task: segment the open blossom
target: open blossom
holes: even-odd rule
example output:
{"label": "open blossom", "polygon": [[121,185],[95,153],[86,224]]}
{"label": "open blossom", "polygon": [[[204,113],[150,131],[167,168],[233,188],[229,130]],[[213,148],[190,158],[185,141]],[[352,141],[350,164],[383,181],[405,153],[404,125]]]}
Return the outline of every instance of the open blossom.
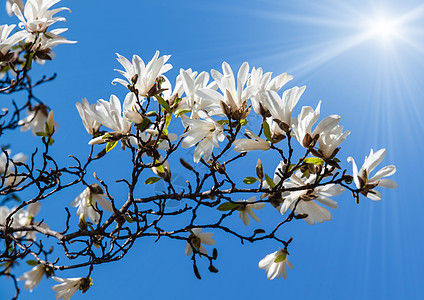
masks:
{"label": "open blossom", "polygon": [[[304,219],[308,224],[313,225],[316,223],[321,223],[332,219],[331,213],[324,207],[317,204],[317,202],[337,210],[338,206],[336,202],[330,198],[341,194],[346,190],[342,187],[335,184],[326,184],[328,185],[319,186],[312,189],[293,191],[283,193],[284,200],[280,209],[281,214],[284,214],[288,209],[293,210],[298,214],[305,214],[308,216]],[[312,184],[316,181],[316,174],[312,174],[307,178],[302,178],[302,173],[298,171],[290,177],[288,181],[284,183],[284,188],[292,188],[306,186]]]}
{"label": "open blossom", "polygon": [[381,200],[381,193],[373,188],[378,187],[378,186],[388,188],[397,188],[397,183],[390,179],[382,178],[395,174],[397,168],[393,165],[386,166],[381,169],[373,176],[371,176],[371,172],[381,163],[384,158],[386,154],[386,149],[381,149],[374,153],[372,149],[371,150],[369,156],[365,157],[365,161],[360,170],[358,172],[357,166],[353,158],[351,157],[348,158],[348,162],[352,162],[353,172],[353,179],[357,188],[359,189],[362,194],[372,200],[376,200],[377,201]]}
{"label": "open blossom", "polygon": [[[7,151],[9,158],[9,163],[8,161],[5,153],[3,152],[0,153],[0,187],[4,186],[8,186],[12,184],[18,184],[23,177],[15,175],[15,163],[20,162],[25,162],[27,158],[23,153],[19,153],[17,154],[12,157],[10,157],[10,151]],[[4,179],[4,184],[3,182]]]}
{"label": "open blossom", "polygon": [[[49,113],[47,111],[47,107],[41,104],[30,109],[26,112],[27,116],[22,120],[18,121],[18,125],[21,126],[21,131],[27,131],[31,129],[33,134],[36,135],[37,132],[45,132],[46,127],[46,123],[48,120]],[[54,115],[51,115],[51,124],[55,129],[59,125],[52,119]]]}
{"label": "open blossom", "polygon": [[194,152],[193,158],[195,163],[199,163],[201,156],[207,161],[211,158],[212,152],[214,147],[219,147],[218,141],[222,142],[225,138],[222,126],[216,122],[204,111],[199,111],[198,114],[204,120],[190,119],[186,117],[182,119],[185,126],[190,127],[190,130],[180,136],[185,137],[182,143],[182,148],[188,148],[193,146],[198,143]]}
{"label": "open blossom", "polygon": [[138,55],[134,55],[132,59],[132,64],[128,59],[121,55],[117,54],[118,58],[117,59],[120,64],[124,67],[125,71],[115,70],[125,77],[127,81],[119,78],[115,78],[112,83],[116,82],[121,84],[126,87],[133,84],[139,95],[144,96],[148,96],[150,91],[156,82],[159,76],[163,74],[172,68],[172,65],[166,63],[170,57],[170,55],[166,55],[159,57],[159,51],[157,51],[151,61],[146,65],[142,59]]}
{"label": "open blossom", "polygon": [[246,152],[254,150],[269,150],[271,146],[270,145],[267,141],[261,138],[248,129],[245,129],[245,134],[251,139],[238,139],[233,142],[234,146],[235,146],[234,151],[239,152]]}
{"label": "open blossom", "polygon": [[[257,210],[261,209],[265,207],[265,203],[251,203],[253,204],[248,204],[240,206],[238,209],[239,213],[239,217],[242,219],[243,223],[247,226],[250,224],[250,220],[248,216],[249,216],[254,220],[258,222],[260,222],[260,220],[257,216],[253,211],[252,209]],[[239,200],[238,202],[244,203],[248,203],[256,201],[256,196],[254,196],[246,200]]]}
{"label": "open blossom", "polygon": [[212,238],[213,233],[209,233],[201,232],[203,230],[200,228],[193,228],[195,229],[191,229],[191,233],[189,237],[189,240],[185,247],[185,252],[187,256],[190,256],[193,252],[193,248],[192,250],[193,246],[199,253],[207,255],[207,251],[206,248],[201,244],[210,245],[214,245],[216,242]]}
{"label": "open blossom", "polygon": [[6,0],[6,10],[9,16],[12,16],[14,14],[12,10],[12,7],[14,3],[16,3],[21,11],[24,10],[24,4],[22,0]]}
{"label": "open blossom", "polygon": [[[28,226],[34,224],[36,224],[42,228],[48,229],[47,225],[43,223],[39,224],[35,220],[34,222],[34,218],[38,213],[41,206],[41,202],[36,202],[28,205],[26,208],[18,210],[14,216],[13,215],[14,221],[12,226]],[[21,231],[14,234],[16,238],[20,238],[24,237],[28,240],[36,241],[36,231]]]}
{"label": "open blossom", "polygon": [[[247,62],[243,63],[238,72],[237,77],[237,83],[235,80],[233,72],[229,64],[225,62],[222,63],[223,74],[216,70],[211,70],[211,75],[218,86],[222,94],[211,88],[205,88],[197,90],[197,95],[205,99],[216,103],[216,105],[223,103],[228,106],[235,118],[241,118],[243,119],[247,116],[240,111],[244,110],[247,106],[245,102],[257,92],[257,86],[250,85],[252,86],[245,87],[247,81],[249,76],[249,66]],[[222,110],[221,115],[224,115],[226,112]],[[241,113],[243,115],[236,115]]]}
{"label": "open blossom", "polygon": [[96,122],[114,131],[106,135],[95,138],[90,141],[89,144],[100,144],[108,142],[112,140],[119,140],[130,132],[132,123],[128,118],[124,116],[127,111],[132,111],[136,104],[136,99],[134,94],[130,92],[126,96],[122,108],[120,100],[115,95],[111,95],[109,103],[101,98],[92,108],[85,110]]}
{"label": "open blossom", "polygon": [[87,132],[91,135],[93,135],[98,132],[101,125],[92,116],[95,112],[95,108],[96,104],[89,105],[89,104],[86,98],[84,98],[81,103],[77,102],[76,107],[82,120],[84,126]]}
{"label": "open blossom", "polygon": [[105,198],[106,196],[103,191],[101,187],[97,184],[93,184],[88,187],[79,195],[71,202],[71,206],[78,207],[77,214],[79,218],[85,221],[85,218],[88,216],[93,223],[98,224],[100,220],[100,216],[99,209],[97,206],[97,201],[102,208],[108,211],[113,212],[113,208],[111,203]]}
{"label": "open blossom", "polygon": [[61,278],[53,276],[52,278],[60,284],[58,284],[53,286],[52,288],[56,293],[55,297],[57,300],[61,299],[65,300],[69,300],[77,290],[82,290],[82,293],[85,293],[93,283],[91,278],[86,278],[82,277],[76,278]]}
{"label": "open blossom", "polygon": [[66,21],[65,17],[54,17],[52,16],[61,11],[66,10],[70,11],[70,9],[65,7],[58,8],[49,10],[49,8],[61,0],[27,0],[23,12],[21,10],[18,4],[13,4],[12,10],[21,22],[18,24],[21,28],[25,27],[25,30],[32,34],[43,33],[47,31],[48,27],[55,23],[59,21]]}
{"label": "open blossom", "polygon": [[[78,42],[68,40],[64,37],[59,35],[68,30],[67,28],[58,28],[60,29],[55,29],[51,31],[39,34],[38,37],[34,35],[30,35],[26,40],[26,42],[34,44],[31,50],[38,51],[35,57],[43,59],[50,59],[55,56],[49,51],[54,47],[60,44],[73,44]],[[40,55],[41,50],[45,52],[44,56]]]}
{"label": "open blossom", "polygon": [[275,91],[271,90],[267,91],[264,95],[263,101],[266,107],[269,111],[273,119],[280,121],[291,127],[292,123],[291,116],[294,109],[301,96],[306,88],[305,86],[301,87],[295,87],[285,91],[284,92],[281,98]]}
{"label": "open blossom", "polygon": [[17,25],[1,25],[0,28],[0,59],[5,55],[7,54],[11,47],[12,47],[17,43],[22,40],[28,35],[25,31],[20,31],[10,36],[11,32],[13,31],[16,26]]}
{"label": "open blossom", "polygon": [[275,278],[280,278],[282,273],[284,279],[288,278],[287,277],[287,266],[293,269],[292,264],[288,261],[287,256],[288,252],[282,249],[267,255],[260,261],[258,265],[260,269],[266,269],[267,279],[272,280]]}
{"label": "open blossom", "polygon": [[185,70],[181,69],[179,77],[181,82],[181,89],[179,92],[179,97],[184,93],[186,95],[179,104],[178,107],[180,109],[192,111],[191,118],[198,119],[199,117],[197,113],[200,110],[205,110],[211,115],[217,114],[220,110],[218,104],[210,99],[206,99],[201,97],[196,92],[205,88],[213,90],[216,90],[217,88],[216,82],[208,83],[209,79],[209,74],[206,72],[201,72],[197,77],[197,72],[192,72],[192,69]]}
{"label": "open blossom", "polygon": [[25,289],[29,289],[31,293],[32,292],[34,288],[38,286],[40,282],[44,275],[45,273],[48,278],[53,273],[52,269],[42,264],[38,264],[29,271],[24,273],[21,277],[18,278],[18,281],[25,281],[24,286]]}
{"label": "open blossom", "polygon": [[[302,171],[298,171],[283,183],[284,188],[298,188],[305,187],[305,189],[284,192],[278,199],[273,199],[272,204],[279,210],[281,214],[285,214],[288,209],[293,210],[298,214],[304,214],[308,216],[304,219],[308,224],[313,225],[316,223],[320,223],[333,219],[328,209],[318,204],[320,203],[334,209],[338,208],[337,202],[336,202],[330,198],[341,194],[346,190],[342,187],[335,184],[327,184],[322,186],[318,186],[312,189],[307,189],[306,186],[313,184],[316,179],[316,174],[312,174],[302,179]],[[284,163],[280,162],[275,171],[273,182],[277,185],[281,180],[281,170],[283,169]],[[268,183],[264,182],[264,187],[268,187]]]}
{"label": "open blossom", "polygon": [[339,151],[338,147],[346,138],[350,133],[350,131],[343,132],[343,126],[335,125],[332,129],[328,130],[324,130],[320,135],[318,142],[319,142],[319,149],[322,154],[324,158],[332,158]]}
{"label": "open blossom", "polygon": [[253,68],[249,79],[246,86],[256,86],[258,90],[256,94],[251,97],[252,105],[255,112],[259,115],[263,115],[265,108],[263,102],[264,92],[271,90],[277,92],[289,81],[293,79],[293,76],[289,75],[286,73],[281,74],[271,80],[272,72],[268,72],[264,74],[262,68]]}

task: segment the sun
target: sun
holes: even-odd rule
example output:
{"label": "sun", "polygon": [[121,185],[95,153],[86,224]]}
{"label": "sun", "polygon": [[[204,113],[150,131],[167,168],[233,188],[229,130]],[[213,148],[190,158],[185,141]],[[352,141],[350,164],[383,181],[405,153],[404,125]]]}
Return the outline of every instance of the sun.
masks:
{"label": "sun", "polygon": [[394,19],[390,17],[379,17],[369,21],[364,25],[366,33],[370,38],[380,38],[383,40],[390,40],[400,36],[401,34],[401,27],[399,23]]}

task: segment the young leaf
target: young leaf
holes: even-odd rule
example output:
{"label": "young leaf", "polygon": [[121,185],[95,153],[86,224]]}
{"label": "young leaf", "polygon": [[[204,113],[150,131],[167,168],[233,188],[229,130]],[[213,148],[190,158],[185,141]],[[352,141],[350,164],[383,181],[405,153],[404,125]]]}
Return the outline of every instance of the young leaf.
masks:
{"label": "young leaf", "polygon": [[311,158],[306,158],[305,157],[304,162],[308,164],[318,165],[322,165],[324,162],[324,160],[320,158],[314,157],[309,157]]}
{"label": "young leaf", "polygon": [[227,202],[223,203],[216,208],[220,211],[229,211],[235,209],[239,206],[239,204],[235,204],[230,202]]}
{"label": "young leaf", "polygon": [[155,95],[156,98],[163,108],[170,114],[172,114],[172,111],[168,103],[159,95]]}
{"label": "young leaf", "polygon": [[190,111],[192,110],[184,109],[177,109],[175,112],[175,116],[178,117],[186,113],[192,112]]}
{"label": "young leaf", "polygon": [[118,141],[110,141],[112,142],[108,142],[106,146],[106,152],[109,152],[110,151],[117,145]]}
{"label": "young leaf", "polygon": [[258,179],[254,177],[247,177],[242,181],[246,184],[252,184],[256,182],[257,180],[258,182]]}
{"label": "young leaf", "polygon": [[38,263],[36,260],[30,260],[26,261],[27,264],[31,266],[35,266],[39,264]]}
{"label": "young leaf", "polygon": [[147,179],[146,178],[145,184],[152,184],[157,182],[162,179],[158,177],[151,177]]}
{"label": "young leaf", "polygon": [[271,188],[275,187],[275,184],[271,178],[266,174],[265,173],[265,178],[267,183]]}
{"label": "young leaf", "polygon": [[274,260],[275,263],[278,263],[284,261],[286,258],[286,253],[282,253],[284,254],[277,256]]}
{"label": "young leaf", "polygon": [[269,140],[268,141],[272,143],[272,139],[269,125],[265,119],[263,122],[263,125],[264,133],[265,137]]}

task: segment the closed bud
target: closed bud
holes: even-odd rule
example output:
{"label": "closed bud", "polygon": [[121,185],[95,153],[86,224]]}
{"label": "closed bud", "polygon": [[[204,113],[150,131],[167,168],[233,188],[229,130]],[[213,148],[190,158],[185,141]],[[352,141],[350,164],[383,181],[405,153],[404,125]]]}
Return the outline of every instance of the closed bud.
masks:
{"label": "closed bud", "polygon": [[182,166],[191,171],[194,171],[194,168],[188,163],[184,160],[185,159],[180,158],[180,162]]}
{"label": "closed bud", "polygon": [[256,173],[259,179],[262,181],[264,177],[263,166],[261,160],[258,158],[256,166]]}
{"label": "closed bud", "polygon": [[193,270],[195,274],[195,276],[199,279],[201,279],[201,277],[198,269],[196,263],[194,263],[193,266]]}
{"label": "closed bud", "polygon": [[210,265],[208,269],[209,269],[210,272],[214,273],[218,273],[218,269],[212,265]]}
{"label": "closed bud", "polygon": [[139,74],[138,76],[138,74],[134,74],[131,79],[132,84],[136,84],[138,79]]}
{"label": "closed bud", "polygon": [[303,139],[302,144],[305,148],[309,148],[309,147],[311,144],[313,140],[310,134],[308,133],[306,133]]}
{"label": "closed bud", "polygon": [[227,104],[225,102],[221,101],[220,102],[219,104],[221,109],[227,117],[231,117],[231,110]]}
{"label": "closed bud", "polygon": [[214,248],[212,253],[212,257],[215,261],[216,260],[218,256],[218,252],[216,248]]}

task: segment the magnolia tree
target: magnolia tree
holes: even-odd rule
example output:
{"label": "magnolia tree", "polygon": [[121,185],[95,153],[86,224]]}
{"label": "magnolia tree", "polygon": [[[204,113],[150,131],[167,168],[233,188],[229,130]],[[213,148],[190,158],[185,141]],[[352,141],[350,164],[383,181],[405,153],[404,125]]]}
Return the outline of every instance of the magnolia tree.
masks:
{"label": "magnolia tree", "polygon": [[[31,152],[15,154],[6,140],[1,140],[0,171],[0,192],[2,203],[0,210],[0,275],[12,281],[18,298],[21,283],[32,292],[44,277],[53,279],[52,286],[57,299],[69,299],[78,289],[85,293],[93,283],[91,275],[96,265],[120,260],[131,250],[136,240],[148,237],[173,239],[192,261],[195,277],[201,278],[197,262],[200,258],[208,262],[210,272],[219,272],[213,263],[217,260],[219,246],[212,237],[214,232],[221,231],[243,242],[275,241],[275,246],[258,264],[269,280],[287,276],[287,267],[293,267],[288,258],[293,237],[282,235],[281,230],[287,222],[321,223],[332,219],[329,208],[335,209],[339,206],[333,198],[348,191],[358,203],[361,194],[372,200],[382,200],[378,187],[395,188],[397,183],[385,177],[395,174],[395,166],[386,166],[374,172],[386,154],[385,149],[370,152],[359,169],[352,156],[346,159],[352,164],[352,171],[340,167],[339,150],[351,131],[343,131],[338,114],[320,118],[320,102],[317,107],[303,106],[297,116],[292,114],[306,87],[293,87],[280,92],[293,77],[285,73],[274,77],[260,68],[250,68],[247,62],[243,63],[235,75],[229,64],[224,61],[221,71],[199,72],[181,69],[175,81],[164,76],[172,67],[168,62],[170,56],[157,53],[147,64],[137,54],[130,59],[117,54],[117,60],[122,66],[112,83],[123,85],[126,91],[120,96],[111,95],[109,100],[100,100],[91,104],[85,99],[75,104],[89,138],[87,158],[72,157],[74,164],[62,167],[63,161],[50,155],[57,126],[53,111],[48,105],[34,95],[34,88],[55,79],[46,77],[33,81],[29,75],[37,63],[42,64],[53,58],[52,48],[57,45],[73,43],[60,35],[68,29],[51,29],[52,24],[66,19],[54,15],[69,8],[50,8],[60,0],[7,0],[6,5],[8,13],[17,17],[20,23],[0,26],[0,92],[7,96],[23,90],[29,97],[22,103],[8,101],[0,116],[0,135],[9,130],[30,130],[42,143],[42,147]],[[117,197],[110,193],[108,187],[111,183],[87,172],[88,168],[102,168],[111,150],[118,152],[125,151],[132,168],[129,178],[116,178],[117,183],[126,186],[126,197]],[[49,217],[37,217],[40,208],[60,192],[74,186],[80,187],[81,193],[61,202],[67,215],[61,227],[49,227]],[[265,155],[272,152],[279,157],[274,166],[263,166],[259,158],[255,169],[243,169],[248,176],[243,179],[233,165],[251,159],[250,151],[259,151]],[[271,229],[251,229],[247,235],[234,225],[237,215],[246,226],[260,221],[254,210],[277,210]],[[181,164],[186,171],[184,184],[176,187],[171,170]],[[137,187],[163,182],[163,188],[150,195],[144,195]],[[14,264],[24,260],[33,268],[22,274],[14,273]],[[67,269],[78,269],[82,277],[65,279]],[[54,247],[47,246],[46,237],[55,240]]]}

